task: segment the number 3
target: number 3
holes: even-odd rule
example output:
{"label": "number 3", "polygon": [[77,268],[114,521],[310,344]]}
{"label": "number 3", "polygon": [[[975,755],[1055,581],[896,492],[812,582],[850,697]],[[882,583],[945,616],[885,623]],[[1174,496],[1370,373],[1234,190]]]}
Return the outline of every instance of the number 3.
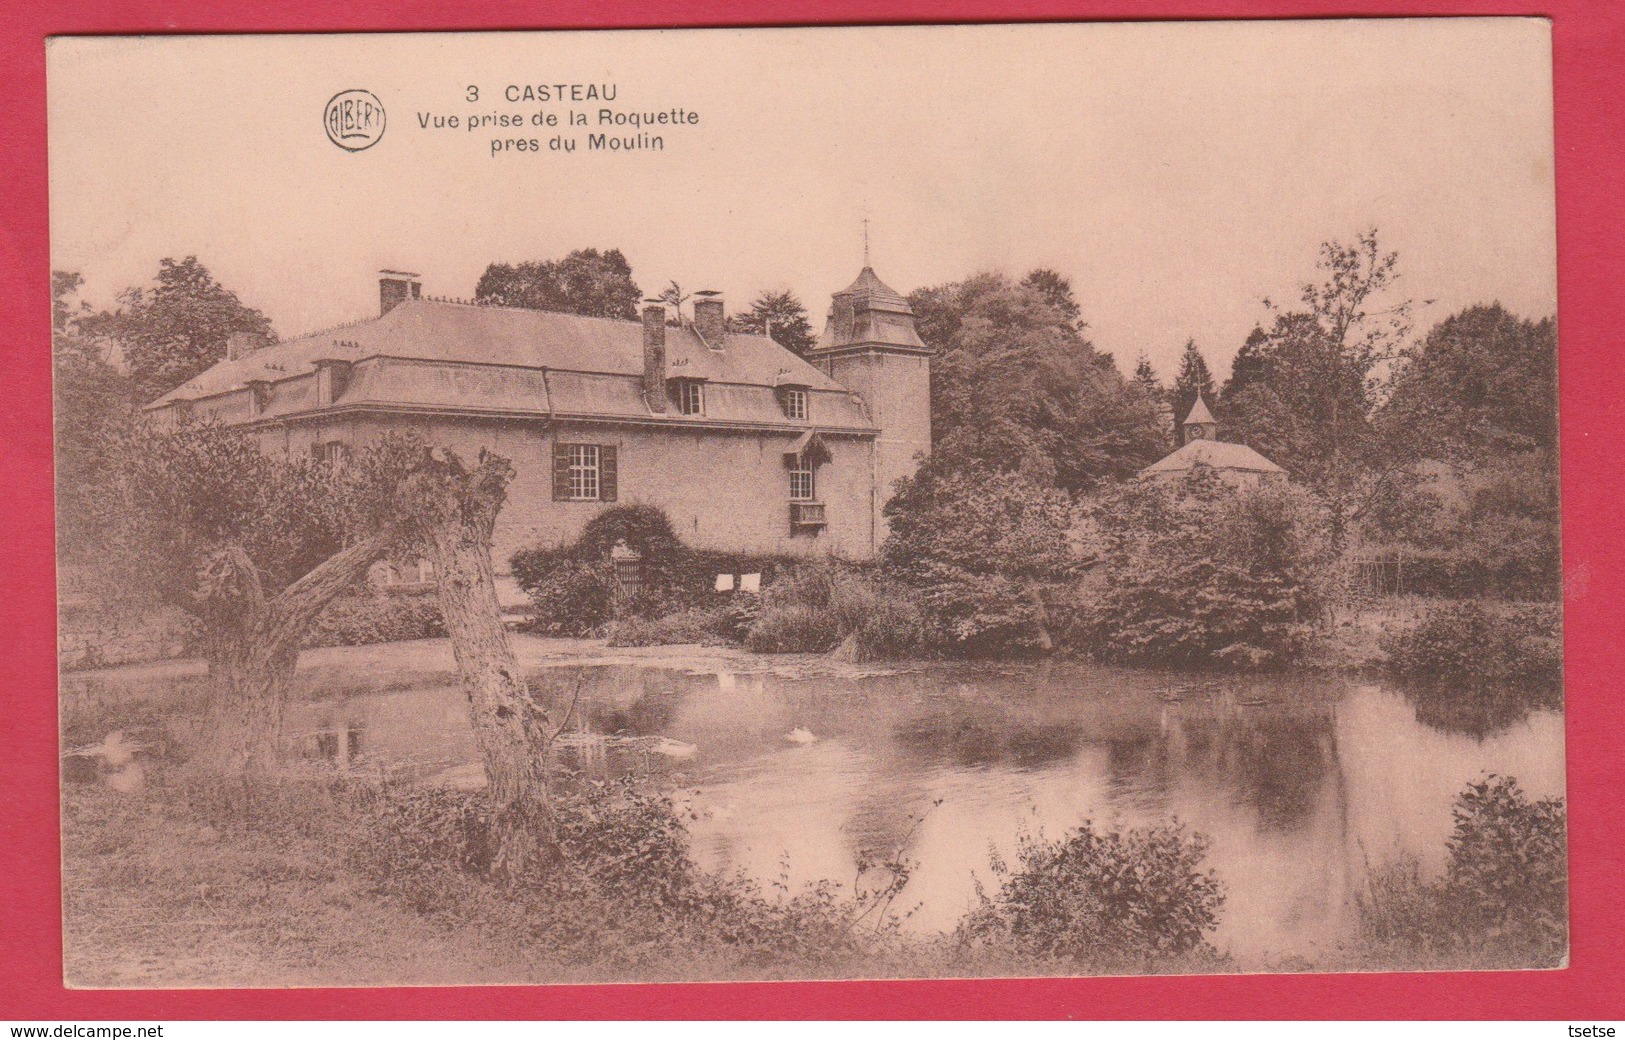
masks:
{"label": "number 3", "polygon": [[479,101],[479,88],[474,85],[467,86],[466,100],[471,103]]}

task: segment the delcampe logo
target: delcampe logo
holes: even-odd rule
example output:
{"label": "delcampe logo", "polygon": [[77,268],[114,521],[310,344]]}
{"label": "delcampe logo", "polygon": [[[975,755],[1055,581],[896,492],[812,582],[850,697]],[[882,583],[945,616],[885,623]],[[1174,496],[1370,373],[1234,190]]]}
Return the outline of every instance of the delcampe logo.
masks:
{"label": "delcampe logo", "polygon": [[328,101],[324,114],[324,124],[328,138],[337,146],[351,152],[365,150],[378,142],[384,134],[386,123],[385,110],[380,100],[368,90],[352,89],[339,92]]}

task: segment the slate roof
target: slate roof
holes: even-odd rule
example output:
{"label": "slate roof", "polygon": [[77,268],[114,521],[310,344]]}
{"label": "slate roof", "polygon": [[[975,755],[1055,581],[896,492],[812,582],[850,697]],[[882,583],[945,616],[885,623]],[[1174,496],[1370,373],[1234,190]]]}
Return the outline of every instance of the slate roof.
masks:
{"label": "slate roof", "polygon": [[906,313],[912,314],[912,309],[906,298],[881,281],[871,267],[865,266],[852,284],[835,295],[852,298],[856,306],[900,311]]}
{"label": "slate roof", "polygon": [[1286,474],[1284,469],[1246,445],[1207,439],[1196,439],[1189,442],[1167,456],[1140,471],[1142,477],[1187,471],[1200,463],[1218,469],[1237,470],[1270,474]]}
{"label": "slate roof", "polygon": [[916,330],[912,308],[905,297],[882,282],[870,267],[865,266],[853,283],[833,296],[825,327],[816,345],[815,350],[825,351],[853,345],[876,344],[907,347],[922,351],[927,349]]}
{"label": "slate roof", "polygon": [[[415,299],[402,302],[381,317],[273,344],[241,358],[222,361],[148,406],[159,407],[179,398],[198,401],[224,395],[246,399],[249,381],[268,381],[260,418],[282,417],[314,409],[314,362],[326,359],[352,362],[349,386],[332,407],[372,405],[683,422],[788,423],[772,388],[788,383],[806,386],[813,395],[811,418],[821,430],[872,430],[872,425],[859,400],[828,376],[763,335],[728,333],[720,350],[709,349],[689,327],[666,327],[667,374],[708,380],[704,416],[652,413],[642,396],[643,334],[642,323],[541,311]],[[222,400],[209,410],[232,422],[234,409]]]}

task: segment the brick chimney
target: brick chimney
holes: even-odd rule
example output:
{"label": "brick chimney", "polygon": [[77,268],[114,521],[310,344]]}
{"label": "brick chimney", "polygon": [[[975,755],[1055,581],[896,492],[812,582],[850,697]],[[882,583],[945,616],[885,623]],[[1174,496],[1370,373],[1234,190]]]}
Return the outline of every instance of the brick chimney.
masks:
{"label": "brick chimney", "polygon": [[379,273],[380,301],[380,318],[396,306],[404,301],[419,299],[421,295],[421,283],[419,274],[382,269]]}
{"label": "brick chimney", "polygon": [[726,331],[724,303],[720,292],[706,290],[695,293],[694,312],[694,327],[709,348],[720,351],[723,347]]}
{"label": "brick chimney", "polygon": [[666,304],[662,301],[646,301],[642,311],[644,372],[643,377],[644,396],[651,410],[662,413],[667,410],[666,371]]}

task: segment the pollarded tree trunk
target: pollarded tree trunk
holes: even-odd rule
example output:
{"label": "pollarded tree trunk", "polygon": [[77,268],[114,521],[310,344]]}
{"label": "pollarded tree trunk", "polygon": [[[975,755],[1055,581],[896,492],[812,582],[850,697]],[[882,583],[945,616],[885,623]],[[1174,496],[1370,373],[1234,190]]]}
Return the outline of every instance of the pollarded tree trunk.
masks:
{"label": "pollarded tree trunk", "polygon": [[394,541],[394,529],[374,533],[334,555],[274,597],[266,597],[256,568],[241,547],[229,546],[213,554],[203,565],[193,607],[203,623],[209,701],[202,736],[190,763],[193,770],[228,776],[262,777],[275,769],[290,681],[293,676],[302,636],[323,608],[338,594],[355,584]]}
{"label": "pollarded tree trunk", "polygon": [[226,776],[264,776],[274,771],[283,725],[288,688],[297,658],[298,648],[279,646],[266,639],[234,632],[207,636],[208,704],[202,738],[189,764],[196,770]]}
{"label": "pollarded tree trunk", "polygon": [[496,850],[491,871],[517,880],[533,867],[549,865],[558,855],[546,770],[546,756],[556,732],[543,709],[532,699],[503,624],[495,587],[492,560],[492,532],[513,472],[506,459],[482,451],[478,467],[470,472],[450,454],[436,453],[408,489],[410,511],[419,525],[418,540],[434,567],[441,609],[467,696],[472,724],[487,775]]}

